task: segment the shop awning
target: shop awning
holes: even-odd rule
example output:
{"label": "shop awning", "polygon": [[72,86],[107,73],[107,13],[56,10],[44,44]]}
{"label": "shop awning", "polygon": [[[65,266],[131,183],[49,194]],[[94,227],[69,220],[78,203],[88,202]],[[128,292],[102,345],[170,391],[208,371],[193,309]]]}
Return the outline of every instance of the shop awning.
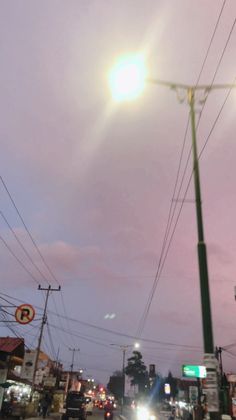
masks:
{"label": "shop awning", "polygon": [[23,358],[24,356],[24,340],[23,338],[11,337],[0,337],[0,352],[3,353],[8,353],[6,354],[12,355]]}

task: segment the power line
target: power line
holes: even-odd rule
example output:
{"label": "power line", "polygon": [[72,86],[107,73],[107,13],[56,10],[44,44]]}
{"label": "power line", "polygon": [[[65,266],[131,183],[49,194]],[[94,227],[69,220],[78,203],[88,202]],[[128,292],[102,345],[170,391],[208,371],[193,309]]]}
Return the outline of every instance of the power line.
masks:
{"label": "power line", "polygon": [[[180,344],[168,342],[162,342],[157,340],[145,338],[141,338],[140,341],[144,342],[157,344],[161,345],[165,345],[172,346],[176,348],[185,348],[192,351],[192,350],[200,348],[199,346],[190,345],[186,344]],[[87,341],[90,341],[95,343],[96,344],[102,344],[97,341],[88,338],[89,336],[82,335],[75,332],[72,332],[72,334],[76,337],[78,337]],[[121,337],[125,337],[125,338],[134,340],[136,336],[132,336],[124,333],[112,332],[113,335],[117,335]],[[50,324],[51,326],[52,327],[57,329],[58,327],[54,325]],[[62,330],[67,333],[69,332],[66,330]],[[111,345],[105,345],[103,342],[102,345],[109,346]]]}
{"label": "power line", "polygon": [[54,361],[55,359],[56,361],[56,357],[57,353],[54,346],[53,340],[51,335],[50,326],[49,328],[49,324],[48,322],[46,323],[48,336],[51,349]]}
{"label": "power line", "polygon": [[0,214],[3,219],[10,230],[14,236],[17,242],[23,251],[30,261],[34,267],[46,282],[49,284],[49,282],[48,280],[41,271],[35,263],[20,239],[13,228],[12,227],[7,219],[1,210],[0,209]]}
{"label": "power line", "polygon": [[[33,237],[22,216],[4,180],[2,176],[0,176],[0,180],[6,192],[22,223],[30,239],[42,261],[47,269],[51,276],[56,282],[59,286],[59,282],[50,267],[46,261],[37,244]],[[20,245],[24,252],[28,257],[36,269],[47,283],[49,285],[49,281],[34,262],[30,255],[27,251],[22,243],[11,226],[10,225],[3,213],[1,211],[1,214],[3,218],[12,232],[16,239],[19,245]],[[67,315],[67,314],[63,297],[61,291],[61,294],[62,304],[65,315]],[[22,266],[23,262],[22,264],[17,256],[14,254],[19,264]],[[54,307],[55,305],[56,312],[58,312],[57,310],[56,303],[53,296]],[[67,324],[68,328],[69,331],[70,329],[69,324]],[[13,252],[11,252],[8,246],[9,251],[13,254]],[[36,284],[39,284],[38,280]],[[5,246],[7,246],[6,243]]]}
{"label": "power line", "polygon": [[[163,267],[162,258],[164,254],[168,236],[170,231],[170,226],[173,219],[178,200],[185,175],[191,154],[192,146],[188,155],[187,161],[183,175],[176,202],[174,210],[170,220],[171,209],[172,207],[172,202],[170,209],[169,214],[166,231],[161,251],[161,255],[158,264],[156,275],[154,279],[152,287],[144,310],[140,320],[136,335],[138,337],[140,337],[143,331],[150,309],[157,285],[160,279],[160,275]],[[224,1],[210,42],[204,61],[204,64],[201,69],[196,85],[196,87],[199,81],[207,58],[209,53],[210,48],[218,26],[219,22],[221,16],[225,5],[225,1]],[[213,84],[221,63],[230,39],[236,22],[235,18],[228,37],[220,58],[215,72],[212,81],[211,88]],[[171,243],[173,237],[173,233],[169,240],[169,244],[167,248],[167,252],[165,253],[164,262],[165,262]],[[179,214],[177,217],[177,223],[182,210],[183,204],[186,197],[186,193],[183,199]],[[173,231],[174,233],[177,225],[176,222]],[[179,168],[178,166],[177,179],[179,176]],[[174,192],[177,184],[175,181],[175,185]],[[187,190],[188,190],[190,182],[188,183]],[[202,112],[204,107],[206,102],[203,105]],[[187,129],[184,134],[187,135]],[[200,120],[199,118],[198,125],[199,125]],[[192,176],[191,174],[190,181],[191,181]],[[225,101],[226,103],[227,97]],[[214,126],[212,130],[213,132]],[[181,155],[182,157],[182,150]],[[184,141],[185,144],[185,138]]]}
{"label": "power line", "polygon": [[13,257],[15,258],[18,263],[23,269],[33,280],[37,285],[39,284],[38,280],[36,278],[24,264],[17,256],[14,252],[1,235],[0,234],[0,239],[4,245],[8,250]]}
{"label": "power line", "polygon": [[196,86],[197,86],[199,82],[205,66],[213,41],[219,24],[223,11],[224,8],[226,3],[226,0],[224,0],[219,14],[218,17],[217,21],[214,28],[213,33],[211,37],[210,42],[207,49],[200,72],[196,82]]}
{"label": "power line", "polygon": [[[65,318],[69,319],[68,320],[85,326],[91,328],[108,333],[122,337],[125,337],[134,340],[135,336],[116,331],[93,324],[83,321],[70,317],[65,317],[64,315],[60,315],[48,309],[48,313],[58,317]],[[143,338],[140,340],[144,342],[149,342],[157,344],[164,345],[180,347],[185,347],[190,349],[197,348],[201,348],[198,346],[191,345],[185,344],[181,344],[170,342],[165,342]],[[9,295],[4,293],[0,293],[0,298],[2,294],[3,295],[14,300],[21,302],[22,301],[18,299],[10,296]],[[43,309],[35,305],[35,307],[41,310]],[[59,328],[58,326],[54,326],[54,328]],[[66,332],[69,334],[68,330]],[[7,301],[10,302],[11,304],[11,301]],[[65,331],[64,328],[63,331]]]}
{"label": "power line", "polygon": [[[18,338],[22,338],[16,331],[13,326],[8,324],[9,320],[7,318],[6,314],[2,313],[1,314],[3,319],[5,319],[7,328]],[[30,350],[29,346],[25,343],[24,343],[26,348],[29,350]]]}
{"label": "power line", "polygon": [[48,270],[52,277],[56,282],[59,286],[59,283],[55,276],[48,265],[38,246],[33,237],[24,220],[13,198],[5,182],[2,177],[3,176],[0,176],[0,180],[9,198],[19,217],[21,221],[35,248],[41,259]]}

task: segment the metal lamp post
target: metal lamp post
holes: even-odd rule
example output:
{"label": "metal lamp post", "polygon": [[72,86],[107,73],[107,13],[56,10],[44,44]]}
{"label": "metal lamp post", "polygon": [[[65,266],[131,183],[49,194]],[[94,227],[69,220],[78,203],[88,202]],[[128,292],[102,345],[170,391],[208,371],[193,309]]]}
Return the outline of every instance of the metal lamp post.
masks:
{"label": "metal lamp post", "polygon": [[198,242],[197,246],[198,250],[198,258],[200,285],[202,319],[204,350],[204,362],[207,370],[206,389],[208,401],[208,409],[211,419],[215,419],[219,417],[219,391],[217,373],[217,366],[215,356],[211,311],[211,307],[208,275],[207,252],[204,235],[201,193],[199,167],[199,163],[197,147],[195,116],[195,95],[196,91],[201,91],[207,94],[211,91],[217,89],[229,89],[236,88],[235,84],[202,85],[192,86],[152,79],[148,79],[149,82],[159,85],[165,86],[175,90],[180,89],[185,91],[187,96],[187,100],[190,110],[190,114],[192,141],[193,166],[194,184],[197,222]]}
{"label": "metal lamp post", "polygon": [[[216,89],[229,89],[236,88],[235,84],[199,85],[193,86],[155,79],[149,79],[145,78],[146,81],[153,84],[160,85],[176,90],[180,89],[185,91],[187,97],[187,101],[190,109],[190,116],[192,136],[193,169],[194,175],[194,182],[196,209],[198,238],[198,257],[200,284],[203,333],[204,347],[204,360],[207,370],[207,382],[208,410],[212,418],[217,418],[219,414],[218,384],[216,368],[216,361],[214,351],[214,346],[212,325],[211,310],[209,286],[206,245],[204,239],[203,218],[202,213],[201,194],[198,157],[196,136],[195,113],[195,95],[196,91],[203,91],[207,96],[209,92]],[[139,79],[137,79],[137,84],[131,84],[131,88],[129,92],[129,84],[121,86],[121,96],[119,93],[118,84],[124,80],[124,72],[127,67],[127,75],[131,81],[130,73],[134,64],[132,59],[129,66],[125,63],[126,67],[122,68],[122,78],[119,77],[120,67],[115,68],[112,74],[111,83],[110,83],[113,96],[115,100],[129,100],[135,97],[136,92],[139,92]],[[144,74],[142,66],[140,70],[137,66],[136,71],[141,76]],[[125,92],[124,86],[127,88]]]}

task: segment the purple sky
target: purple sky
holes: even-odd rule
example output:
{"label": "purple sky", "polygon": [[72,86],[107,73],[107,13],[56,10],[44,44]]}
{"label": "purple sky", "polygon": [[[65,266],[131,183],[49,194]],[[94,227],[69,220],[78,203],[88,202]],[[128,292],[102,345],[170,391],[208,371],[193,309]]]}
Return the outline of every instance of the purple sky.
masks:
{"label": "purple sky", "polygon": [[[119,0],[51,0],[11,2],[2,0],[0,7],[0,39],[1,45],[0,102],[1,174],[42,253],[61,285],[67,316],[132,336],[136,333],[156,273],[170,206],[188,114],[188,105],[178,103],[175,93],[161,87],[147,86],[143,95],[133,103],[113,105],[107,83],[108,72],[118,55],[141,51],[146,53],[150,76],[161,79],[194,84],[199,74],[223,1],[215,0]],[[215,344],[221,347],[235,342],[236,305],[234,299],[235,272],[234,255],[236,247],[235,220],[236,209],[235,190],[236,165],[235,124],[236,92],[231,92],[200,161],[205,232],[207,244]],[[197,235],[194,203],[185,203],[142,336],[163,342],[200,346],[195,350],[142,342],[141,348],[146,364],[156,363],[157,370],[165,374],[170,369],[178,376],[183,362],[202,363],[202,334],[196,245]],[[67,322],[49,313],[49,323],[55,349],[60,345],[60,356],[67,368],[72,357],[66,346],[81,348],[76,364],[87,369],[86,374],[106,383],[110,374],[121,366],[121,353],[108,344],[132,344],[132,339],[107,333],[69,321],[69,328],[82,338],[69,336]],[[20,300],[43,307],[43,294],[2,245],[0,249],[1,291]],[[235,0],[227,0],[200,82],[210,84],[236,16]],[[58,284],[51,278],[34,249],[2,186],[0,192],[2,211],[23,242],[35,262],[55,288]],[[205,142],[227,93],[218,91],[209,95],[198,129],[199,152]],[[216,83],[232,83],[235,77],[236,33],[234,29],[216,76]],[[4,222],[0,220],[0,232],[17,255],[32,272],[40,284],[47,285],[24,255]],[[31,326],[17,329],[24,335],[28,344],[35,345],[37,329]],[[64,314],[60,292],[50,298],[49,309]],[[236,371],[234,356],[224,354],[225,371]],[[189,131],[181,172],[186,162],[191,140]],[[191,164],[184,179],[183,196],[191,171]],[[46,331],[45,350],[51,351]],[[112,319],[103,319],[107,313],[117,315]],[[83,338],[98,341],[106,346],[89,342]],[[192,186],[187,197],[194,199]],[[12,334],[3,327],[1,335]]]}

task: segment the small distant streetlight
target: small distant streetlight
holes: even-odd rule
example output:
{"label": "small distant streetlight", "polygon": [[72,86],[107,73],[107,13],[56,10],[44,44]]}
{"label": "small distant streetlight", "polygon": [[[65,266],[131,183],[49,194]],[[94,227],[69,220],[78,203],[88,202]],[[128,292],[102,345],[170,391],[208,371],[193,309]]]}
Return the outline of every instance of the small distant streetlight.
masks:
{"label": "small distant streetlight", "polygon": [[123,390],[122,391],[121,410],[121,414],[123,413],[123,409],[125,393],[125,365],[126,351],[131,347],[136,348],[136,349],[140,347],[140,344],[137,342],[132,345],[123,345],[112,343],[109,345],[114,346],[120,348],[122,351],[122,382],[123,382],[122,386]]}

